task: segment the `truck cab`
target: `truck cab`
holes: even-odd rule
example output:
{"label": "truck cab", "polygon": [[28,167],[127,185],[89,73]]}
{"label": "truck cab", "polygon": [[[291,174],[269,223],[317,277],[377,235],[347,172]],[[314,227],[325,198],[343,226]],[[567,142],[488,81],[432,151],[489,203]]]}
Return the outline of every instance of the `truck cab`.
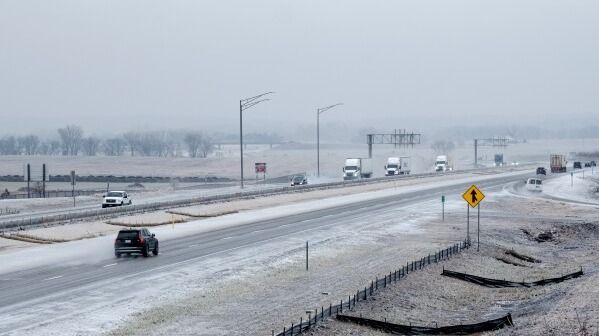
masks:
{"label": "truck cab", "polygon": [[348,180],[364,178],[370,178],[372,175],[372,170],[371,159],[363,158],[349,158],[345,160],[345,165],[343,169],[343,176],[344,180]]}
{"label": "truck cab", "polygon": [[452,169],[449,164],[448,157],[445,155],[440,155],[436,157],[435,167],[435,171],[438,172],[442,172],[451,171]]}
{"label": "truck cab", "polygon": [[390,176],[399,175],[409,174],[410,171],[409,166],[409,157],[388,157],[387,163],[384,167],[386,176]]}

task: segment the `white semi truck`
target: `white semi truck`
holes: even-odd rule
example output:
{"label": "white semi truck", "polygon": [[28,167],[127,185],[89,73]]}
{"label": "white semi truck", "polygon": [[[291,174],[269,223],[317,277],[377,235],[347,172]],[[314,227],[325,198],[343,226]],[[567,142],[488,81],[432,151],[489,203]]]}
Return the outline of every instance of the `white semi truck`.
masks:
{"label": "white semi truck", "polygon": [[451,171],[454,169],[451,165],[447,155],[440,155],[436,157],[435,167],[435,171],[438,172],[442,172]]}
{"label": "white semi truck", "polygon": [[372,164],[372,159],[366,158],[347,158],[345,161],[345,165],[343,169],[344,174],[343,175],[344,180],[349,180],[363,178],[369,178],[373,175]]}
{"label": "white semi truck", "polygon": [[386,176],[401,175],[406,175],[410,173],[409,157],[390,157],[387,159],[387,163],[384,168]]}

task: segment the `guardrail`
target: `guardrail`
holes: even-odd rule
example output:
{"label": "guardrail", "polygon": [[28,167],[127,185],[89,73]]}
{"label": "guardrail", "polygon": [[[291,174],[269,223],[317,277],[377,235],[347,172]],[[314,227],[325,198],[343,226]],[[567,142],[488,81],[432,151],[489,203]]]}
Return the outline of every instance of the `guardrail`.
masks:
{"label": "guardrail", "polygon": [[202,204],[208,204],[223,201],[248,198],[261,197],[282,194],[347,187],[388,182],[399,180],[419,179],[434,176],[454,175],[497,170],[508,170],[508,168],[494,167],[490,168],[461,170],[441,173],[430,173],[416,174],[343,181],[301,186],[294,186],[276,187],[263,190],[245,191],[196,197],[169,201],[162,201],[111,208],[100,208],[92,210],[74,210],[57,214],[40,215],[27,218],[22,218],[0,221],[0,229],[23,228],[21,227],[40,225],[52,223],[79,220],[87,218],[94,218],[98,219],[107,218],[111,218],[123,214],[137,213],[151,211],[155,211],[187,206]]}

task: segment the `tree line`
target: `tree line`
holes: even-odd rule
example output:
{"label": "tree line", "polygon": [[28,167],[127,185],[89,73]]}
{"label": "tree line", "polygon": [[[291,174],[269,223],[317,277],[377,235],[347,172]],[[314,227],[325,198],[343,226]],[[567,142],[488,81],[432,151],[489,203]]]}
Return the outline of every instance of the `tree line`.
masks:
{"label": "tree line", "polygon": [[82,128],[75,125],[68,125],[57,130],[57,138],[51,139],[43,139],[34,134],[19,136],[5,136],[0,139],[0,155],[53,155],[76,156],[80,155],[91,156],[101,155],[110,156],[121,156],[125,155],[136,156],[175,157],[187,156],[195,158],[206,158],[214,149],[214,144],[211,138],[202,132],[198,131],[131,131],[118,136],[107,138],[101,138],[91,135],[86,137]]}

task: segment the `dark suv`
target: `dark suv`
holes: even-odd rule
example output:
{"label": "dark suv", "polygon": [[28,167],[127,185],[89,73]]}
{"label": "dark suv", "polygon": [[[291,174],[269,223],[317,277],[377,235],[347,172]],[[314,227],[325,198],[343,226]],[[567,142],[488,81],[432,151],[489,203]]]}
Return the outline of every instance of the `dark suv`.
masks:
{"label": "dark suv", "polygon": [[143,227],[142,229],[126,229],[120,230],[114,244],[115,251],[115,255],[118,259],[123,254],[139,253],[148,258],[150,251],[155,255],[158,255],[159,251],[159,244],[158,239],[155,238],[155,234],[151,233]]}
{"label": "dark suv", "polygon": [[296,175],[298,176],[294,176],[291,180],[291,186],[300,185],[307,185],[308,183],[306,176],[300,175]]}
{"label": "dark suv", "polygon": [[538,167],[536,170],[536,174],[539,175],[546,175],[546,169],[543,167]]}

